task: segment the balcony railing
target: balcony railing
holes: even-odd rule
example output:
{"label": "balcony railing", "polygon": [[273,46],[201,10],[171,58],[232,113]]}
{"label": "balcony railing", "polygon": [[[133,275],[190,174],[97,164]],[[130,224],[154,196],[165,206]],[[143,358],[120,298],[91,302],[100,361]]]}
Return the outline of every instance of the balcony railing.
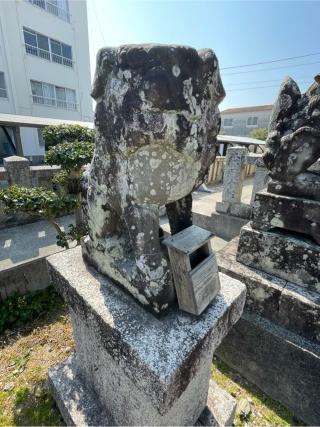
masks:
{"label": "balcony railing", "polygon": [[45,97],[36,95],[32,95],[33,103],[52,107],[61,108],[68,110],[78,111],[78,104],[70,101],[66,101],[55,98]]}
{"label": "balcony railing", "polygon": [[35,5],[60,18],[68,22],[70,22],[70,15],[68,11],[62,8],[61,8],[47,0],[28,0],[31,4]]}
{"label": "balcony railing", "polygon": [[0,98],[7,98],[7,93],[6,89],[2,88],[0,88]]}
{"label": "balcony railing", "polygon": [[73,67],[73,61],[70,59],[53,53],[28,44],[25,44],[26,53],[29,54],[45,59],[49,61],[64,65],[69,67]]}

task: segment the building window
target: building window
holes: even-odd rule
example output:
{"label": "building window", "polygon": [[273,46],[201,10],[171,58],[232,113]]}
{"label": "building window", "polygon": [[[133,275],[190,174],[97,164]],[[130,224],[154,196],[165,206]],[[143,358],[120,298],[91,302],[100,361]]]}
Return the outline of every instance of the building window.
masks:
{"label": "building window", "polygon": [[61,64],[66,66],[73,67],[72,54],[72,47],[68,45],[42,35],[24,27],[23,29],[25,45],[26,53],[40,57],[47,60]]}
{"label": "building window", "polygon": [[233,125],[233,119],[231,118],[225,118],[223,124],[224,127],[232,127]]}
{"label": "building window", "polygon": [[47,83],[35,81],[31,81],[32,97],[33,103],[61,108],[69,110],[78,110],[78,105],[76,101],[76,94],[74,90],[62,87],[57,86]]}
{"label": "building window", "polygon": [[68,22],[70,22],[70,18],[68,0],[49,0],[51,1],[45,0],[28,0],[29,2],[30,3],[37,6],[58,17]]}
{"label": "building window", "polygon": [[247,126],[256,126],[258,121],[258,117],[248,117],[247,122]]}
{"label": "building window", "polygon": [[0,98],[7,98],[7,93],[5,81],[4,72],[1,72],[0,70]]}

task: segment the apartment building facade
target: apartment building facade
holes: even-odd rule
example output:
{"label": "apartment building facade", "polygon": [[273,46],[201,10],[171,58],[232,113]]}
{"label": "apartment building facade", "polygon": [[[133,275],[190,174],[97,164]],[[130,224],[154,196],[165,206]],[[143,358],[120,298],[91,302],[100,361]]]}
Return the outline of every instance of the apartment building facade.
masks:
{"label": "apartment building facade", "polygon": [[[10,1],[0,1],[0,113],[81,121],[92,121],[92,101],[90,96],[91,84],[88,33],[86,0],[12,0]],[[44,147],[40,132],[34,128],[21,128],[20,132],[24,155],[34,161],[40,161],[44,154]],[[9,128],[0,130],[0,141],[14,136]]]}
{"label": "apartment building facade", "polygon": [[226,135],[243,136],[250,136],[250,132],[254,129],[263,128],[267,130],[273,105],[262,105],[260,106],[247,107],[237,108],[233,108],[227,109],[221,112],[221,132]]}

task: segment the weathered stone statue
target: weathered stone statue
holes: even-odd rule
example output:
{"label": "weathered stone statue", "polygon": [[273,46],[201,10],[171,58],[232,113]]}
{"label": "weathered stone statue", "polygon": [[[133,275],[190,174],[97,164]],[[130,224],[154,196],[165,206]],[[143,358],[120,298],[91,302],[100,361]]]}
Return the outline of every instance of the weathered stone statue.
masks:
{"label": "weathered stone statue", "polygon": [[298,86],[292,78],[288,77],[283,81],[278,98],[274,106],[270,122],[268,137],[266,143],[268,150],[264,156],[265,163],[270,172],[271,182],[268,190],[275,193],[320,200],[320,177],[319,173],[308,171],[308,168],[314,164],[320,156],[320,75],[316,75],[315,81],[305,93],[301,94]]}
{"label": "weathered stone statue", "polygon": [[268,191],[257,193],[255,200],[251,224],[252,228],[243,226],[240,239],[237,259],[242,262],[314,290],[320,293],[320,274],[319,270],[320,254],[320,178],[319,169],[316,163],[320,155],[320,75],[317,75],[315,81],[305,93],[301,94],[297,84],[290,78],[286,78],[281,86],[279,95],[272,112],[267,141],[268,150],[264,156],[264,161],[268,169],[271,180],[268,185]]}
{"label": "weathered stone statue", "polygon": [[216,148],[216,137],[220,128],[220,117],[218,106],[225,95],[219,72],[218,61],[212,50],[208,49],[197,50],[183,46],[145,45],[127,45],[116,48],[104,48],[99,52],[92,96],[97,102],[95,120],[97,134],[95,154],[84,183],[84,211],[88,221],[89,235],[83,245],[83,255],[88,262],[123,286],[143,304],[158,313],[166,309],[175,298],[168,260],[162,249],[159,236],[159,207],[166,205],[172,233],[176,233],[191,225],[191,192],[202,183],[209,166],[215,158]]}
{"label": "weathered stone statue", "polygon": [[230,332],[218,350],[218,356],[274,399],[283,404],[308,425],[320,425],[320,407],[318,403],[320,392],[320,278],[320,180],[319,170],[320,142],[320,76],[316,76],[315,81],[305,93],[301,94],[297,85],[292,79],[286,78],[282,84],[272,112],[267,143],[267,153],[263,156],[271,178],[266,191],[258,192],[255,197],[251,222],[242,227],[239,239],[235,239],[219,252],[218,257],[220,271],[244,282],[247,287],[247,297],[243,317]]}
{"label": "weathered stone statue", "polygon": [[[58,406],[67,425],[207,425],[232,425],[236,406],[232,396],[226,397],[209,378],[213,353],[241,315],[245,299],[245,285],[211,268],[198,269],[211,263],[214,256],[209,247],[210,233],[205,230],[199,235],[191,224],[191,192],[202,180],[215,155],[216,138],[220,125],[218,105],[225,94],[220,78],[217,58],[211,50],[198,50],[182,46],[143,45],[104,49],[99,52],[93,94],[97,102],[95,123],[97,132],[95,155],[83,183],[84,211],[88,219],[89,235],[82,246],[50,257],[48,264],[51,280],[70,308],[76,350],[73,356],[49,372],[49,378]],[[175,303],[161,316],[153,315],[166,309],[175,298],[168,260],[160,242],[158,209],[166,204],[173,233],[178,233],[167,242],[172,259],[190,266],[184,273],[192,275],[193,293],[184,293],[186,303],[193,297],[199,304],[194,304],[194,316],[180,309]],[[214,288],[217,292],[213,300],[206,293]],[[131,293],[135,298],[116,285],[115,280]],[[212,282],[212,274],[218,275],[218,281]],[[175,268],[176,277],[183,269]],[[86,260],[95,267],[89,269]],[[176,250],[180,257],[174,257]]]}

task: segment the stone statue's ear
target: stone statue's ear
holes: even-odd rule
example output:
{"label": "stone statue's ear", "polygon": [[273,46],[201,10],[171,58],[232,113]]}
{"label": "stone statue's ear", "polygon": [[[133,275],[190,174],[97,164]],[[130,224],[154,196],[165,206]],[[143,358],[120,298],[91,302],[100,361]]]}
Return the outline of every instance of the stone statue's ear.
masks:
{"label": "stone statue's ear", "polygon": [[291,77],[287,76],[282,82],[280,88],[278,96],[272,110],[269,123],[268,133],[278,130],[277,128],[278,124],[283,118],[291,115],[291,111],[297,100],[301,97],[301,93],[299,88],[297,84]]}
{"label": "stone statue's ear", "polygon": [[218,66],[218,62],[217,58],[212,49],[205,48],[203,49],[198,49],[197,51],[199,56],[202,60],[203,66],[204,71],[213,73],[217,68]]}
{"label": "stone statue's ear", "polygon": [[103,96],[105,90],[108,77],[112,69],[116,59],[116,49],[111,47],[106,47],[108,48],[103,48],[98,51],[96,63],[96,68],[91,95],[96,101]]}
{"label": "stone statue's ear", "polygon": [[212,76],[208,79],[210,84],[211,88],[212,97],[218,105],[224,98],[226,94],[223,86],[220,74],[219,67],[219,63],[217,58],[215,54],[212,49],[199,49],[198,52],[199,57],[202,59],[203,65],[203,72],[204,76],[207,75],[207,77]]}

